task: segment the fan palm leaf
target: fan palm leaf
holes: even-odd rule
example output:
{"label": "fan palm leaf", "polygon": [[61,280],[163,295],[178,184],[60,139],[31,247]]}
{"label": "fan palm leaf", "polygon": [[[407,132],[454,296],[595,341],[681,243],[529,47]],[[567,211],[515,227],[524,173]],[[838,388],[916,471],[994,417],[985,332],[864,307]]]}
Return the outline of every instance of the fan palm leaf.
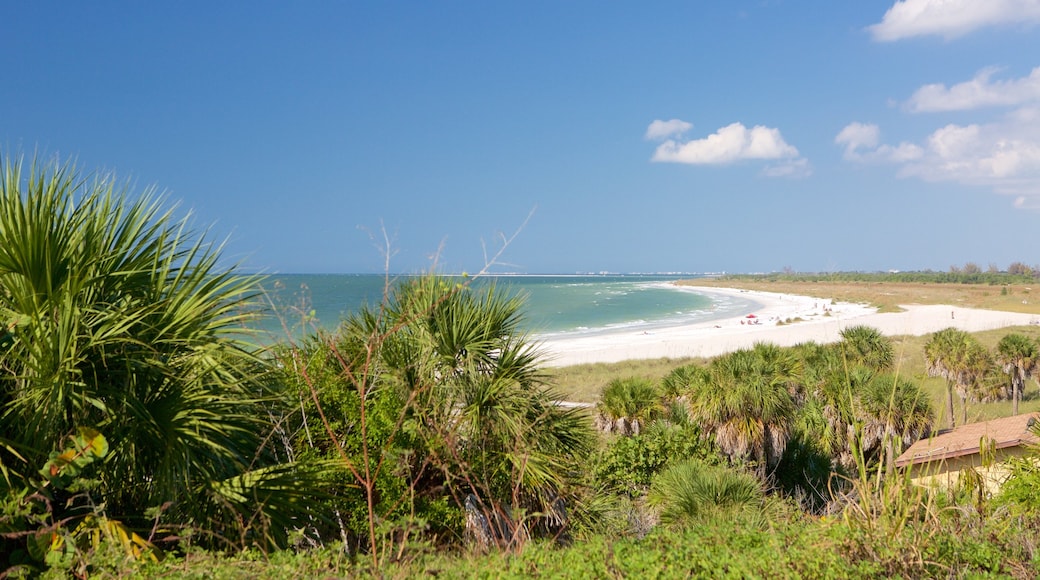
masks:
{"label": "fan palm leaf", "polygon": [[891,341],[878,330],[868,326],[858,325],[841,330],[842,339],[838,344],[850,366],[861,365],[876,371],[888,370],[891,366],[894,359],[894,348]]}
{"label": "fan palm leaf", "polygon": [[654,478],[648,494],[648,503],[660,509],[660,516],[663,523],[674,526],[681,526],[730,519],[741,514],[750,515],[760,511],[764,496],[759,482],[752,475],[720,466],[710,466],[698,460],[685,460],[665,469]]}
{"label": "fan palm leaf", "polygon": [[[191,227],[190,216],[178,220],[151,189],[135,197],[109,177],[83,178],[71,164],[33,164],[25,175],[21,162],[5,164],[0,182],[0,320],[6,330],[0,348],[0,427],[25,454],[28,465],[40,464],[78,426],[90,426],[104,433],[112,448],[97,476],[106,508],[123,518],[141,517],[145,508],[171,502],[179,506],[196,505],[191,489],[246,474],[263,464],[260,400],[269,395],[265,381],[267,367],[242,326],[254,317],[259,279],[220,265],[220,249]],[[205,525],[184,509],[184,517]]]}
{"label": "fan palm leaf", "polygon": [[789,388],[794,376],[794,367],[773,356],[771,349],[741,349],[728,355],[713,359],[707,369],[707,378],[691,393],[690,404],[693,416],[715,432],[716,440],[722,450],[734,460],[748,459],[757,463],[763,477],[767,468],[774,466],[782,454],[795,408],[794,400]]}
{"label": "fan palm leaf", "polygon": [[469,494],[475,494],[482,505],[518,505],[541,512],[580,476],[578,460],[591,449],[591,431],[582,411],[558,406],[538,365],[542,353],[521,328],[523,298],[505,293],[494,284],[472,285],[431,274],[408,279],[393,288],[381,309],[367,308],[343,322],[337,342],[350,368],[365,369],[374,389],[392,388],[408,403],[404,426],[417,436],[412,455],[436,467],[441,479],[428,485],[450,489],[459,503]]}
{"label": "fan palm leaf", "polygon": [[621,435],[636,434],[651,421],[657,418],[664,411],[660,393],[652,381],[642,378],[632,377],[614,379],[603,389],[600,400],[597,405],[597,422],[602,430],[609,432],[616,431]]}

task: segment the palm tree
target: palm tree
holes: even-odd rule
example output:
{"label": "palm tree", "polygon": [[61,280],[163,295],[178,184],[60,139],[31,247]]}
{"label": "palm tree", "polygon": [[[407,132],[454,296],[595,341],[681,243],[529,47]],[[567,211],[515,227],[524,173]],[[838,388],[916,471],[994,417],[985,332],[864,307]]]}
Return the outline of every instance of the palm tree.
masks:
{"label": "palm tree", "polygon": [[4,333],[0,339],[0,429],[26,461],[7,455],[0,459],[17,477],[7,483],[17,488],[80,426],[100,430],[112,446],[96,475],[98,486],[92,491],[112,516],[143,519],[145,508],[170,503],[164,519],[213,527],[230,520],[249,521],[257,510],[275,516],[281,500],[261,491],[266,482],[284,489],[282,508],[296,496],[289,471],[272,463],[262,444],[266,428],[258,403],[267,393],[264,378],[268,366],[245,339],[244,325],[252,318],[258,280],[221,265],[220,250],[191,229],[187,219],[177,220],[150,191],[134,198],[110,178],[81,176],[69,163],[32,164],[26,176],[21,162],[5,162],[0,183],[0,317]]}
{"label": "palm tree", "polygon": [[705,370],[703,366],[692,364],[678,367],[674,369],[661,380],[660,386],[661,394],[668,402],[683,401],[688,395],[692,384],[699,382]]}
{"label": "palm tree", "polygon": [[[906,394],[916,388],[913,384],[897,380],[881,371],[890,367],[893,356],[891,342],[872,327],[858,326],[844,330],[842,341],[830,346],[800,345],[795,348],[806,362],[804,375],[811,396],[799,413],[799,430],[832,457],[836,466],[852,469],[876,451],[893,429],[900,429],[898,424],[888,428],[889,403],[904,403],[913,397]],[[898,406],[895,412],[906,412]]]}
{"label": "palm tree", "polygon": [[1017,415],[1019,411],[1019,403],[1022,397],[1026,381],[1032,376],[1040,363],[1040,351],[1035,341],[1021,334],[1013,333],[1005,336],[1000,340],[997,346],[997,360],[1002,365],[1003,371],[1011,376],[1013,408],[1013,414]]}
{"label": "palm tree", "polygon": [[[391,388],[405,405],[402,429],[415,435],[414,447],[389,453],[412,457],[408,468],[418,495],[447,489],[459,508],[468,502],[491,511],[523,508],[546,514],[580,475],[579,460],[590,452],[592,439],[591,427],[581,410],[561,407],[539,368],[540,353],[521,328],[522,299],[499,291],[495,285],[468,284],[428,274],[408,280],[393,287],[385,303],[378,308],[366,308],[343,323],[336,341],[343,358],[343,376],[369,394]],[[426,467],[432,467],[439,477],[434,478]]]}
{"label": "palm tree", "polygon": [[838,343],[840,348],[850,366],[862,365],[877,371],[889,370],[894,360],[894,350],[891,340],[884,336],[877,329],[862,325],[847,328],[841,331],[842,340]]}
{"label": "palm tree", "polygon": [[934,421],[934,414],[927,396],[914,382],[885,374],[874,376],[859,389],[856,407],[863,423],[862,434],[862,447],[865,455],[876,449],[883,449],[888,470],[893,470],[897,452],[928,434]]}
{"label": "palm tree", "polygon": [[967,421],[967,401],[976,397],[975,393],[992,365],[992,360],[988,352],[975,337],[964,331],[951,327],[935,333],[925,346],[925,352],[927,371],[930,376],[940,376],[946,379],[946,410],[950,428],[956,426],[953,407],[953,394],[955,390],[961,398],[963,406],[963,421]]}
{"label": "palm tree", "polygon": [[863,425],[862,417],[857,412],[857,402],[864,388],[873,380],[877,373],[871,369],[861,365],[847,368],[837,353],[836,347],[832,366],[821,372],[821,380],[813,394],[821,408],[821,412],[826,422],[826,429],[818,434],[820,443],[825,443],[836,464],[847,469],[852,469],[857,466],[862,458],[862,446],[860,442]]}
{"label": "palm tree", "polygon": [[958,393],[962,401],[962,423],[966,424],[968,420],[967,402],[986,402],[1006,399],[1008,394],[1006,389],[995,376],[995,363],[992,355],[974,336],[968,335],[970,338],[963,347],[961,374],[961,379],[958,384]]}
{"label": "palm tree", "polygon": [[801,379],[806,390],[812,393],[834,369],[842,368],[842,362],[834,345],[825,345],[810,341],[797,344],[788,350],[796,357],[802,370]]}
{"label": "palm tree", "polygon": [[840,482],[832,477],[835,472],[839,472],[842,465],[840,452],[844,447],[844,441],[837,441],[836,436],[845,432],[833,428],[829,419],[825,414],[822,401],[810,395],[798,409],[792,423],[791,434],[782,459],[775,470],[777,487],[787,496],[795,498],[804,510],[816,512],[825,506],[830,497],[829,487]]}
{"label": "palm tree", "polygon": [[762,374],[773,377],[782,382],[795,401],[801,400],[804,395],[804,364],[794,351],[788,348],[781,347],[772,343],[758,342],[753,345],[752,350],[758,361],[758,368]]}
{"label": "palm tree", "polygon": [[771,358],[770,348],[757,349],[744,349],[713,359],[709,365],[703,382],[693,385],[690,401],[692,415],[713,432],[720,449],[733,460],[749,459],[757,464],[760,476],[765,477],[767,470],[775,465],[783,453],[795,407],[789,386],[795,375],[795,367],[778,358]]}
{"label": "palm tree", "polygon": [[614,379],[604,388],[599,402],[596,406],[596,423],[600,430],[607,432],[616,432],[620,435],[639,434],[641,429],[660,415],[663,410],[661,396],[653,383],[649,379],[632,377],[625,379],[620,378]]}

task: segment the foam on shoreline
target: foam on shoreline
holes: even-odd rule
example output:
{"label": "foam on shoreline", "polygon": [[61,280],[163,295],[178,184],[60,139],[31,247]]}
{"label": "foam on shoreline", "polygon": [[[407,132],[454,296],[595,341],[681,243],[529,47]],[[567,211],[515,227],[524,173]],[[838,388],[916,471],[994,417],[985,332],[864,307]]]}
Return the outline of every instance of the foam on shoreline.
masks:
{"label": "foam on shoreline", "polygon": [[616,362],[632,359],[710,357],[753,346],[757,342],[768,342],[784,347],[810,341],[825,343],[839,341],[841,331],[851,326],[864,325],[876,328],[885,335],[925,335],[951,326],[971,332],[1037,323],[1037,315],[964,308],[946,305],[904,305],[905,312],[877,313],[876,309],[862,304],[844,303],[804,296],[732,289],[691,287],[700,294],[746,298],[759,306],[730,318],[700,323],[656,328],[646,331],[631,331],[604,332],[586,336],[549,337],[541,341],[544,365],[556,367],[599,362]]}

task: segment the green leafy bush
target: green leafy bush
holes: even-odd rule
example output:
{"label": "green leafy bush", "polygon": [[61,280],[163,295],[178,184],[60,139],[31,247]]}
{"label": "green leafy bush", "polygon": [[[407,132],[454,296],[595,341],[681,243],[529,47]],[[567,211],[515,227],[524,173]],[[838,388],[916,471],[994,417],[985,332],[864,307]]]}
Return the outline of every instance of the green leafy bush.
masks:
{"label": "green leafy bush", "polygon": [[1032,458],[1025,458],[1021,459],[1013,458],[1006,463],[1011,472],[1007,479],[1001,487],[999,492],[994,498],[994,505],[1006,507],[1012,514],[1040,520],[1040,465]]}
{"label": "green leafy bush", "polygon": [[695,459],[688,459],[672,465],[655,476],[648,494],[649,504],[660,508],[661,521],[666,524],[683,526],[689,524],[730,518],[738,516],[761,515],[765,496],[759,480],[752,474],[721,466],[712,466]]}
{"label": "green leafy bush", "polygon": [[661,393],[653,382],[648,379],[636,377],[621,379],[614,379],[604,388],[599,402],[596,407],[596,422],[600,430],[607,432],[616,432],[621,435],[637,434],[661,415],[663,410]]}
{"label": "green leafy bush", "polygon": [[691,458],[699,459],[707,463],[718,464],[721,459],[711,440],[704,438],[700,429],[694,424],[676,425],[659,422],[640,435],[614,438],[600,455],[593,470],[596,480],[602,482],[621,493],[635,497],[645,492],[655,474],[672,463]]}
{"label": "green leafy bush", "polygon": [[[474,288],[460,282],[431,275],[407,279],[392,288],[381,307],[367,307],[345,320],[334,336],[320,336],[280,354],[288,393],[283,411],[294,454],[308,454],[338,462],[337,480],[330,491],[346,532],[376,560],[382,548],[378,523],[401,521],[408,534],[420,527],[443,540],[462,537],[463,508],[470,505],[469,531],[482,543],[510,545],[534,532],[566,523],[558,507],[571,498],[581,478],[580,461],[589,455],[593,432],[582,410],[559,406],[536,364],[540,355],[519,327],[521,301],[489,286]],[[481,516],[496,521],[495,529],[480,525]]]}
{"label": "green leafy bush", "polygon": [[[132,529],[150,532],[155,522],[144,512],[161,507],[164,533],[191,527],[205,531],[204,540],[229,545],[248,543],[283,545],[309,491],[300,472],[291,464],[280,464],[264,445],[270,425],[260,403],[269,393],[265,380],[269,367],[247,340],[242,326],[253,317],[258,279],[222,265],[220,249],[193,230],[188,218],[177,219],[151,191],[136,196],[109,177],[81,175],[69,164],[33,164],[27,173],[8,159],[0,179],[0,434],[0,460],[4,473],[0,494],[15,493],[32,485],[33,472],[81,426],[101,428],[110,447],[102,468],[93,472],[93,500]],[[67,502],[54,501],[54,509],[60,511]]]}

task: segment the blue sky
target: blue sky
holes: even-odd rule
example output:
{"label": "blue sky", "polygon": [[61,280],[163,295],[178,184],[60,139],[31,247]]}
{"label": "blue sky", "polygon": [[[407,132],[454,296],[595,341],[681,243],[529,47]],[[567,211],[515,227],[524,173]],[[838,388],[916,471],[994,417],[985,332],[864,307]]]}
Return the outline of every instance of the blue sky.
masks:
{"label": "blue sky", "polygon": [[392,272],[479,270],[511,238],[492,270],[543,273],[595,272],[946,269],[969,261],[1004,268],[1013,261],[1040,265],[1040,4],[1035,0],[920,0],[852,2],[572,2],[7,2],[0,13],[0,144],[3,154],[71,158],[84,170],[110,172],[132,181],[137,192],[153,184],[192,213],[216,241],[227,238],[226,257],[266,272],[381,272],[385,266],[383,239],[390,239]]}

